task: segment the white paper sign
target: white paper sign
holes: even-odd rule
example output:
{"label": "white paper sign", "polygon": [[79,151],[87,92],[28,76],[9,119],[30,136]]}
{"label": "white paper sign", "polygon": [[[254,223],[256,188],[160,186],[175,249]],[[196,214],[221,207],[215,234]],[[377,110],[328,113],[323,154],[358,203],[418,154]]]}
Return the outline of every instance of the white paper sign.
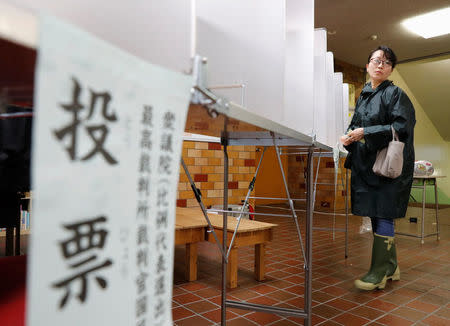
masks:
{"label": "white paper sign", "polygon": [[171,308],[176,190],[178,178],[182,139],[192,83],[192,78],[141,61],[88,34],[50,17],[43,17],[40,27],[33,136],[33,224],[28,283],[27,326],[79,325],[172,325]]}

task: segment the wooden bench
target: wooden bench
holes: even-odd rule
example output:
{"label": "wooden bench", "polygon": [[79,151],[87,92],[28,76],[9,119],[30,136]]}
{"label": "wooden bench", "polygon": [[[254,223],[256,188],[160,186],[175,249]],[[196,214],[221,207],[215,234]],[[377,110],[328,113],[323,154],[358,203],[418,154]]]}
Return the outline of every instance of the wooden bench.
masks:
{"label": "wooden bench", "polygon": [[[238,259],[238,248],[253,245],[255,246],[255,261],[254,268],[255,278],[259,281],[264,280],[265,274],[265,244],[273,239],[273,228],[277,225],[274,224],[242,219],[238,229],[234,243],[230,253],[227,268],[227,282],[228,287],[233,288],[237,287]],[[208,227],[207,223],[200,209],[201,208],[177,208],[177,228],[176,233],[185,229],[178,229],[178,225],[184,225],[186,229],[190,224],[193,228],[204,222],[204,230],[206,231]],[[208,215],[220,242],[223,236],[223,219],[222,215],[209,213]],[[196,249],[198,244],[196,242],[193,247],[191,243],[189,253],[186,246],[187,270],[186,274],[193,269],[192,265],[197,259]],[[229,247],[237,223],[237,219],[233,217],[229,217],[227,227],[227,243]],[[216,243],[212,233],[208,232],[204,232],[206,241]],[[187,246],[189,242],[185,242]]]}

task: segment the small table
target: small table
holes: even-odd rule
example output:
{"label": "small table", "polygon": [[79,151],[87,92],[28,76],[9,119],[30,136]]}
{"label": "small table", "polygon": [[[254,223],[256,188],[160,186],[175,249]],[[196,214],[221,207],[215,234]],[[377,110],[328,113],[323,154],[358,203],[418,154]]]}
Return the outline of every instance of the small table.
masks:
{"label": "small table", "polygon": [[[239,226],[234,243],[230,251],[227,267],[227,284],[229,288],[237,288],[238,266],[238,248],[248,246],[255,246],[255,252],[254,273],[256,280],[261,281],[265,279],[265,245],[273,239],[273,228],[277,226],[276,224],[242,219]],[[202,211],[198,208],[183,208],[177,207],[176,216],[175,244],[186,244],[186,278],[190,281],[197,279],[197,243],[203,241],[208,241],[216,244],[215,238],[208,231],[208,225]],[[208,216],[213,227],[219,239],[223,238],[223,219],[222,215],[209,213]],[[229,246],[237,223],[236,218],[228,218],[227,233],[227,241]]]}
{"label": "small table", "polygon": [[[427,176],[423,176],[413,175],[413,183],[412,188],[422,189],[422,212],[421,231],[421,235],[398,232],[396,234],[415,237],[421,239],[421,243],[424,244],[424,238],[435,235],[437,236],[437,240],[440,240],[439,230],[438,209],[438,203],[437,180],[439,178],[443,178],[446,176],[436,175]],[[424,231],[425,209],[426,201],[426,186],[434,186],[435,198],[435,206],[436,228],[436,233],[425,234]]]}
{"label": "small table", "polygon": [[[261,281],[265,280],[265,266],[266,244],[273,239],[273,228],[278,225],[269,223],[245,219],[241,219],[239,227],[237,231],[235,240],[229,254],[227,268],[227,286],[230,288],[237,288],[238,266],[238,248],[249,246],[254,246],[255,250],[254,255],[254,275],[256,280]],[[222,215],[214,214],[208,214],[220,242],[223,237],[223,219]],[[229,247],[237,222],[236,218],[229,218],[227,226],[227,247]],[[208,231],[206,240],[216,244],[215,238]]]}

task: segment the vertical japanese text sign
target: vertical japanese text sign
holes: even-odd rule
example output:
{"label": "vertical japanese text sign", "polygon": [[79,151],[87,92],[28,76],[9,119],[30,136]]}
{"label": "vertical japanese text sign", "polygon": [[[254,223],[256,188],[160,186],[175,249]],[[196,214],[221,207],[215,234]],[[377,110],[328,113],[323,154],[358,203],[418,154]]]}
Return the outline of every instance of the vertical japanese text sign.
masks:
{"label": "vertical japanese text sign", "polygon": [[182,138],[190,94],[191,78],[144,62],[52,17],[43,17],[40,27],[41,35],[36,80],[35,121],[33,133],[33,188],[34,200],[30,263],[28,274],[28,287],[27,326],[91,325],[172,325],[171,312],[172,279],[176,191]]}

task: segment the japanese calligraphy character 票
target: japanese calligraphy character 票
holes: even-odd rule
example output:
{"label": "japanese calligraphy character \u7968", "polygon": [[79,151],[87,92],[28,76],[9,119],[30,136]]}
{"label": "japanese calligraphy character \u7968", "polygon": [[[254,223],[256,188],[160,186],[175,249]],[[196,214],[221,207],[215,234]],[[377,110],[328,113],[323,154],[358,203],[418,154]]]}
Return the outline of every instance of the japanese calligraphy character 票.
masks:
{"label": "japanese calligraphy character \u7968", "polygon": [[[109,164],[113,165],[118,163],[116,159],[104,148],[105,143],[109,130],[106,124],[118,121],[115,113],[108,113],[108,106],[111,100],[111,95],[107,92],[95,92],[89,88],[90,99],[87,116],[81,120],[80,113],[85,110],[85,106],[80,101],[80,97],[82,89],[78,80],[74,77],[72,77],[73,86],[71,103],[65,104],[60,104],[60,107],[72,114],[72,122],[65,127],[55,131],[54,134],[59,141],[63,141],[64,139],[69,137],[70,143],[66,149],[72,162],[78,159],[77,146],[79,139],[78,134],[80,126],[84,128],[93,143],[92,149],[79,159],[86,162],[97,154],[101,154],[105,161]],[[92,119],[98,102],[100,102],[101,116],[106,123],[100,124],[91,122],[91,124],[86,123]]]}
{"label": "japanese calligraphy character \u7968", "polygon": [[77,281],[80,287],[80,290],[77,295],[78,299],[84,304],[88,293],[88,278],[91,274],[101,288],[105,289],[107,286],[107,282],[102,276],[98,276],[97,271],[112,265],[112,259],[107,259],[100,263],[97,263],[97,256],[94,252],[99,249],[103,249],[106,241],[107,233],[106,229],[96,229],[96,225],[107,221],[106,217],[101,216],[96,218],[67,225],[64,225],[64,228],[73,232],[72,238],[60,243],[62,254],[65,259],[71,261],[67,263],[69,267],[76,270],[75,274],[52,284],[53,288],[65,288],[66,293],[60,302],[59,307],[63,308],[72,294],[71,290],[72,282]]}

